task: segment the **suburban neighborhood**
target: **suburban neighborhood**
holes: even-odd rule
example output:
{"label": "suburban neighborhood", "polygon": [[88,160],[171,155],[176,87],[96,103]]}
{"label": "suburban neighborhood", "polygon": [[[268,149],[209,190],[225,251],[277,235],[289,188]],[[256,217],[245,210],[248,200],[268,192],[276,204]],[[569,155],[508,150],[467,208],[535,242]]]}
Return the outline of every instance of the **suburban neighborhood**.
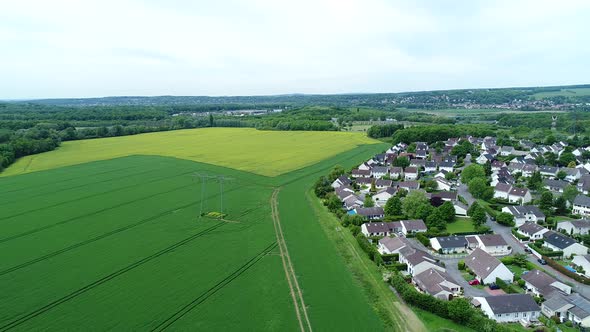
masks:
{"label": "suburban neighborhood", "polygon": [[[508,323],[531,327],[542,325],[549,319],[559,324],[590,329],[590,219],[590,199],[587,195],[590,183],[590,147],[573,149],[564,142],[556,142],[550,145],[536,145],[526,141],[518,142],[517,146],[498,146],[496,138],[467,136],[434,142],[400,142],[348,172],[336,168],[331,180],[323,180],[325,203],[351,230],[361,245],[377,264],[402,276],[416,291],[444,301],[463,298],[486,317],[499,323]],[[545,158],[567,161],[566,167],[560,162],[548,163]]]}

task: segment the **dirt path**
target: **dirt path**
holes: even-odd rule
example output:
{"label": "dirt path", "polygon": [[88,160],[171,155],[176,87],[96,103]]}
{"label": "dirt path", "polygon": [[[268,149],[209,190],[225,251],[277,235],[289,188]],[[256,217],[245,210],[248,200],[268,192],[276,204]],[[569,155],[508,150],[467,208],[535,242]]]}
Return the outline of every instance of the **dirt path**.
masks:
{"label": "dirt path", "polygon": [[272,217],[277,241],[281,256],[285,273],[299,323],[301,331],[312,331],[312,329],[301,289],[299,286],[293,266],[287,248],[281,226],[278,209],[278,194],[281,188],[276,188],[273,192],[270,200]]}

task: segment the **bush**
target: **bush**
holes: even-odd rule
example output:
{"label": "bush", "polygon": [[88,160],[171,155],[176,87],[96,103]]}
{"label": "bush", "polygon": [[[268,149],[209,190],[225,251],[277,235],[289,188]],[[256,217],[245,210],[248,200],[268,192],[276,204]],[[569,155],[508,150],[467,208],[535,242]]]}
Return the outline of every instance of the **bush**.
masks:
{"label": "bush", "polygon": [[521,279],[517,281],[518,285],[522,288],[524,288],[526,283],[524,280]]}
{"label": "bush", "polygon": [[515,237],[521,241],[529,241],[531,237],[525,236],[517,232],[516,229],[512,229],[512,233]]}
{"label": "bush", "polygon": [[546,260],[547,264],[557,270],[561,273],[577,281],[587,285],[590,285],[590,279],[579,275],[576,273],[572,272],[568,270],[563,266],[546,255],[543,255],[542,258]]}
{"label": "bush", "polygon": [[424,246],[429,247],[430,245],[430,241],[428,237],[424,234],[422,233],[417,233],[416,235],[416,239],[421,242]]}
{"label": "bush", "polygon": [[496,219],[497,223],[506,226],[513,227],[515,224],[514,220],[514,216],[510,214],[505,212],[500,212],[502,213],[497,214]]}
{"label": "bush", "polygon": [[461,270],[465,270],[466,266],[465,262],[463,261],[465,260],[461,260],[459,261],[458,262],[458,269]]}

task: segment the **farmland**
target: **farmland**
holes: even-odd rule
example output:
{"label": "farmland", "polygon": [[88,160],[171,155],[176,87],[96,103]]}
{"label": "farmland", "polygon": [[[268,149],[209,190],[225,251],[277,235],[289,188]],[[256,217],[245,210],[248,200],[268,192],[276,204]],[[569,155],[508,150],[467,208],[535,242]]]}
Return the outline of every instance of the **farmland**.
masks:
{"label": "farmland", "polygon": [[[6,253],[0,263],[0,330],[56,330],[88,328],[126,330],[227,330],[292,330],[329,329],[380,330],[389,325],[373,308],[367,292],[353,275],[331,239],[318,223],[310,201],[305,194],[317,177],[337,164],[348,167],[383,149],[382,143],[360,146],[309,166],[273,177],[187,160],[157,156],[132,156],[63,167],[0,179],[0,251]],[[192,176],[196,173],[227,176],[221,201],[220,183],[211,178],[203,187],[200,178]],[[223,203],[224,220],[199,217],[200,212],[220,211]],[[281,236],[276,232],[275,213],[281,228]],[[405,327],[416,331],[420,327]]]}
{"label": "farmland", "polygon": [[21,158],[4,172],[0,176],[15,175],[94,161],[110,159],[132,155],[160,155],[213,164],[268,176],[275,176],[313,164],[323,159],[334,156],[362,144],[376,143],[360,133],[332,132],[296,132],[262,131],[249,128],[208,128],[151,133],[131,136],[64,142],[58,150]]}

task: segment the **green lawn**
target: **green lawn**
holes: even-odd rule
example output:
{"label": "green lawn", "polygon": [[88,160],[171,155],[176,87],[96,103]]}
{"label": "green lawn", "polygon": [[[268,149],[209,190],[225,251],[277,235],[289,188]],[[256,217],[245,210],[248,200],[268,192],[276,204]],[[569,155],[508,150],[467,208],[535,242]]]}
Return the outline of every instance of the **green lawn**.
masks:
{"label": "green lawn", "polygon": [[471,232],[475,231],[475,228],[470,218],[455,218],[457,219],[453,222],[447,224],[447,231],[452,234],[464,232]]}
{"label": "green lawn", "polygon": [[424,310],[414,307],[412,309],[424,324],[429,332],[470,332],[475,331],[467,327],[457,324],[450,320],[446,319]]}

